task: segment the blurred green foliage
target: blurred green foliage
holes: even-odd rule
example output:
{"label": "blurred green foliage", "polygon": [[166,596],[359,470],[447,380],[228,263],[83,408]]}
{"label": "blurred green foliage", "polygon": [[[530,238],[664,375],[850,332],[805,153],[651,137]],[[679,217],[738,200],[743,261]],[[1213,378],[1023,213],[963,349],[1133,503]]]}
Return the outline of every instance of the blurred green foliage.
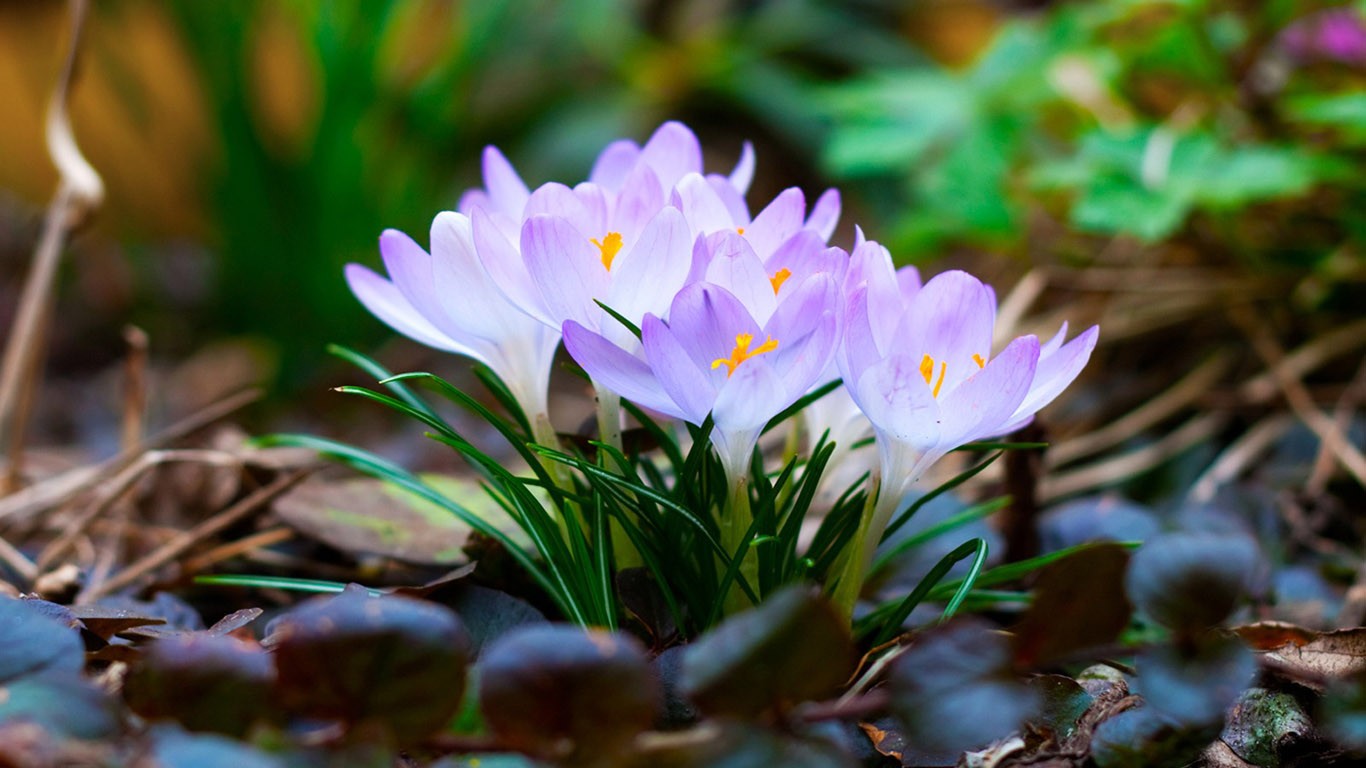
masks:
{"label": "blurred green foliage", "polygon": [[1005,24],[985,54],[963,71],[924,67],[875,71],[826,89],[821,103],[835,126],[823,158],[830,171],[849,180],[881,181],[894,193],[879,202],[879,210],[897,222],[889,239],[902,254],[926,254],[949,245],[969,244],[1022,252],[1044,233],[1130,235],[1147,242],[1194,239],[1211,257],[1251,266],[1268,261],[1310,268],[1342,246],[1358,249],[1363,241],[1361,158],[1366,142],[1366,101],[1359,92],[1366,73],[1366,6],[1291,1],[1239,2],[1232,0],[1101,0],[1057,4],[1039,15],[1018,17]]}

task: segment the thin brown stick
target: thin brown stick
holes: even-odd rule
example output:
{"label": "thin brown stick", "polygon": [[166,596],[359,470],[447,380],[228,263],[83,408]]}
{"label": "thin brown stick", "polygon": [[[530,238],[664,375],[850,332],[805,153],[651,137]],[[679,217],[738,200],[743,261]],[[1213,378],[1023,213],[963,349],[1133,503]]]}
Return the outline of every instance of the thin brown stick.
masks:
{"label": "thin brown stick", "polygon": [[67,110],[67,102],[75,72],[81,34],[88,11],[88,0],[71,0],[70,41],[63,67],[49,103],[46,125],[46,136],[49,153],[59,173],[58,187],[48,208],[44,225],[23,290],[0,368],[0,440],[7,448],[7,463],[4,476],[0,478],[0,496],[17,490],[22,470],[22,454],[27,418],[21,413],[25,391],[34,391],[44,355],[46,340],[45,326],[53,303],[57,270],[65,243],[72,230],[99,206],[104,194],[102,181],[81,153],[74,139]]}
{"label": "thin brown stick", "polygon": [[141,444],[144,429],[147,400],[146,374],[149,342],[147,334],[141,329],[135,326],[129,325],[124,330],[124,338],[129,347],[124,369],[124,397],[120,447],[122,451],[128,451]]}
{"label": "thin brown stick", "polygon": [[134,450],[122,452],[98,464],[76,468],[33,485],[9,496],[0,498],[0,520],[19,519],[53,508],[89,490],[101,482],[115,475],[137,460],[145,450],[173,441],[202,428],[259,399],[262,395],[261,390],[253,388],[232,394],[169,426],[150,437]]}
{"label": "thin brown stick", "polygon": [[258,512],[268,503],[297,484],[310,474],[312,470],[304,469],[281,476],[271,483],[255,491],[235,504],[199,524],[135,562],[107,581],[87,588],[78,595],[75,602],[79,604],[92,602],[103,596],[133,584],[181,555],[199,543]]}
{"label": "thin brown stick", "polygon": [[[1349,428],[1355,411],[1366,399],[1366,359],[1364,359],[1349,384],[1344,390],[1335,406],[1332,420],[1338,432],[1345,434]],[[1327,445],[1323,444],[1316,456],[1310,475],[1305,484],[1306,493],[1313,499],[1323,495],[1334,471],[1333,456]]]}
{"label": "thin brown stick", "polygon": [[1285,365],[1286,354],[1263,321],[1245,308],[1231,308],[1235,322],[1243,328],[1258,355],[1271,371],[1287,403],[1295,414],[1319,439],[1325,449],[1331,451],[1341,465],[1361,486],[1366,487],[1366,456],[1347,440],[1344,433],[1333,420],[1321,411],[1298,376]]}
{"label": "thin brown stick", "polygon": [[281,525],[219,546],[185,561],[181,569],[185,575],[201,572],[218,563],[252,551],[288,541],[296,535],[295,530]]}
{"label": "thin brown stick", "polygon": [[1112,484],[1153,468],[1214,435],[1228,422],[1229,415],[1220,411],[1195,417],[1154,443],[1121,455],[1048,477],[1042,481],[1039,493],[1040,500],[1045,503],[1062,497]]}

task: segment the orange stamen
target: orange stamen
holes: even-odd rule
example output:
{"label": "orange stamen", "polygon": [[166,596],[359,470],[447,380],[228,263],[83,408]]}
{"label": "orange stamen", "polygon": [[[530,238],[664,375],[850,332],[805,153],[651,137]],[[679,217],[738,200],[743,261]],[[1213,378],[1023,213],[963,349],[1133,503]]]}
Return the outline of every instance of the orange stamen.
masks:
{"label": "orange stamen", "polygon": [[736,335],[736,344],[729,357],[716,358],[712,363],[711,368],[715,369],[723,365],[727,367],[727,379],[731,376],[740,364],[753,357],[772,351],[778,347],[778,341],[768,338],[758,347],[753,350],[748,349],[754,338],[752,334],[742,333]]}
{"label": "orange stamen", "polygon": [[781,287],[787,279],[791,277],[791,271],[785,267],[777,271],[770,279],[775,295],[779,292]]}
{"label": "orange stamen", "polygon": [[985,362],[983,358],[978,354],[972,354],[972,360],[978,365],[979,369],[985,367]]}
{"label": "orange stamen", "polygon": [[932,396],[937,398],[943,384],[945,378],[947,367],[946,361],[941,362],[937,381],[934,376],[935,361],[930,355],[926,354],[923,358],[921,363],[919,369],[928,386],[933,380],[933,385]]}
{"label": "orange stamen", "polygon": [[623,246],[623,240],[622,235],[618,232],[609,232],[600,240],[592,238],[591,242],[600,249],[602,263],[606,269],[610,270],[614,259]]}
{"label": "orange stamen", "polygon": [[741,235],[742,237],[745,233],[745,228],[743,227],[737,227],[737,234]]}

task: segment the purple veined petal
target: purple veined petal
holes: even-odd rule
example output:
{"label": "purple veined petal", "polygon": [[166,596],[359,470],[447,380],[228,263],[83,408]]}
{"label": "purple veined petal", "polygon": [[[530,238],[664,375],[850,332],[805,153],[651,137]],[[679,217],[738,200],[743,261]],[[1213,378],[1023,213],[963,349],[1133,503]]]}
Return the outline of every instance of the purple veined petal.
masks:
{"label": "purple veined petal", "polygon": [[855,225],[855,241],[854,245],[855,249],[862,245],[867,239],[860,225]]}
{"label": "purple veined petal", "polygon": [[711,185],[700,174],[690,174],[682,179],[674,188],[671,196],[672,204],[681,210],[688,221],[694,235],[706,235],[723,230],[733,230],[736,226],[728,210]]}
{"label": "purple veined petal", "polygon": [[837,284],[843,284],[848,267],[848,254],[837,248],[827,248],[816,232],[802,228],[780,246],[764,260],[765,271],[774,279],[783,278],[774,284],[778,286],[777,294],[780,298],[789,293],[807,278],[817,274],[828,274],[835,278]]}
{"label": "purple veined petal", "polygon": [[665,191],[650,166],[641,163],[632,170],[623,183],[614,203],[607,228],[622,234],[625,248],[629,248],[641,234],[645,227],[665,206]]}
{"label": "purple veined petal", "polygon": [[674,336],[698,369],[712,372],[712,380],[719,381],[716,377],[724,377],[725,369],[712,369],[712,363],[718,359],[729,358],[735,347],[738,334],[749,334],[755,337],[752,343],[756,346],[764,341],[761,328],[738,299],[723,287],[703,282],[690,284],[678,292],[671,306],[669,326]]}
{"label": "purple veined petal", "polygon": [[903,305],[908,305],[922,287],[921,277],[916,267],[908,265],[896,270],[896,280]]}
{"label": "purple veined petal", "polygon": [[530,196],[525,205],[525,218],[529,219],[535,216],[556,216],[578,224],[583,232],[595,231],[600,228],[597,221],[593,220],[589,209],[576,191],[563,184],[556,182],[549,182],[537,188]]}
{"label": "purple veined petal", "polygon": [[919,362],[906,355],[894,354],[868,367],[848,391],[881,436],[913,447],[921,452],[933,449],[940,441],[940,408],[923,381],[919,368]]}
{"label": "purple veined petal", "polygon": [[704,281],[707,269],[710,265],[715,246],[723,236],[721,232],[707,237],[699,236],[694,238],[692,249],[691,266],[685,285]]}
{"label": "purple veined petal", "polygon": [[589,175],[589,181],[600,185],[613,193],[621,189],[627,176],[638,164],[641,149],[633,140],[621,139],[612,142],[599,153]]}
{"label": "purple veined petal", "polygon": [[846,300],[843,326],[842,343],[837,347],[836,361],[840,376],[852,390],[852,382],[857,382],[864,372],[889,354],[890,350],[884,352],[878,348],[871,328],[868,307],[867,286],[856,289]]}
{"label": "purple veined petal", "polygon": [[732,224],[739,228],[747,227],[750,220],[749,211],[742,194],[732,186],[726,178],[715,174],[706,175],[706,180],[728,211]]}
{"label": "purple veined petal", "polygon": [[1035,376],[1039,350],[1038,338],[1031,335],[1016,338],[998,355],[952,390],[941,391],[939,400],[942,418],[940,447],[946,451],[973,440],[1000,435],[1028,393]]}
{"label": "purple veined petal", "polygon": [[563,327],[563,340],[567,352],[597,384],[640,406],[678,418],[685,418],[685,413],[667,396],[647,363],[622,349],[596,333],[573,321],[567,321]]}
{"label": "purple veined petal", "polygon": [[463,331],[495,343],[511,335],[535,332],[538,322],[509,303],[488,274],[476,251],[470,218],[456,212],[442,212],[435,217],[431,226],[432,264],[434,285],[437,295],[442,297],[445,314]]}
{"label": "purple veined petal", "polygon": [[566,219],[550,216],[536,216],[526,222],[522,228],[521,249],[531,280],[538,288],[549,316],[560,321],[573,320],[591,328],[597,328],[603,313],[593,300],[607,296],[610,280],[608,269],[604,266],[600,249]]}
{"label": "purple veined petal", "polygon": [[1092,326],[1065,345],[1045,356],[1041,351],[1031,388],[1012,416],[1012,420],[1027,419],[1054,400],[1080,373],[1088,361],[1098,339],[1099,326]]}
{"label": "purple veined petal", "polygon": [[396,331],[427,346],[459,354],[470,355],[469,349],[445,336],[420,314],[391,282],[366,267],[356,264],[348,264],[345,268],[345,278],[352,292],[367,310]]}
{"label": "purple veined petal", "polygon": [[763,259],[777,250],[779,246],[802,228],[805,211],[805,197],[799,188],[794,187],[783,191],[761,211],[753,219],[745,229],[744,235],[751,243],[756,251]]}
{"label": "purple veined petal", "polygon": [[1040,354],[1040,360],[1042,361],[1055,352],[1062,346],[1066,338],[1069,327],[1068,321],[1064,320],[1059,329],[1049,341],[1041,345]]}
{"label": "purple veined petal", "polygon": [[527,186],[522,180],[512,165],[496,147],[490,145],[484,149],[482,166],[485,185],[493,208],[515,218],[520,218],[530,194]]}
{"label": "purple veined petal", "polygon": [[738,299],[755,321],[761,325],[765,323],[777,307],[777,298],[774,292],[771,277],[747,240],[734,232],[722,231],[707,239],[712,245],[710,260],[702,280],[723,288]]}
{"label": "purple veined petal", "polygon": [[722,385],[716,395],[711,411],[717,429],[726,432],[743,432],[759,429],[781,410],[792,404],[803,390],[789,391],[783,378],[762,355],[741,363]]}
{"label": "purple veined petal", "polygon": [[522,256],[516,246],[504,236],[492,215],[482,209],[476,209],[471,217],[473,241],[481,264],[490,279],[513,306],[552,328],[560,327],[549,314],[539,291],[533,283]]}
{"label": "purple veined petal", "polygon": [[646,358],[659,386],[675,405],[673,412],[692,424],[700,425],[711,410],[717,394],[717,385],[711,371],[698,365],[681,342],[680,335],[653,315],[647,315],[642,324],[642,341]]}
{"label": "purple veined petal", "polygon": [[691,266],[691,240],[688,226],[678,209],[669,207],[662,210],[645,226],[638,239],[615,259],[611,273],[611,286],[604,301],[616,311],[638,325],[647,312],[660,317],[667,312],[674,297],[683,286]]}
{"label": "purple veined petal", "polygon": [[805,223],[805,228],[813,230],[819,234],[823,242],[828,242],[834,232],[837,225],[841,211],[841,198],[837,189],[830,188],[821,194],[814,205]]}
{"label": "purple veined petal", "polygon": [[801,337],[811,333],[821,321],[822,314],[827,312],[837,316],[842,308],[838,281],[830,274],[814,274],[801,281],[790,293],[781,300],[772,316],[763,326],[764,332],[776,338]]}
{"label": "purple veined petal", "polygon": [[755,172],[756,161],[754,149],[751,142],[745,141],[742,146],[740,156],[728,179],[730,185],[743,196],[748,192]]}
{"label": "purple veined petal", "polygon": [[796,333],[780,338],[775,331],[772,337],[779,340],[778,348],[766,355],[767,361],[780,375],[782,384],[794,400],[820,382],[829,368],[837,348],[840,329],[835,311],[827,310],[817,316],[805,333]]}
{"label": "purple veined petal", "polygon": [[570,220],[583,232],[589,232],[594,237],[600,237],[616,228],[611,225],[609,212],[611,208],[610,199],[612,195],[599,185],[589,182],[581,182],[573,188],[574,193],[584,207],[586,214],[583,220]]}
{"label": "purple veined petal", "polygon": [[487,193],[482,188],[473,188],[467,190],[461,194],[456,209],[459,212],[466,215],[471,215],[476,208],[485,209],[493,208],[493,204]]}
{"label": "purple veined petal", "polygon": [[965,272],[954,270],[939,274],[926,283],[913,298],[904,328],[915,334],[921,341],[917,354],[928,355],[936,369],[932,374],[936,382],[943,373],[941,392],[952,389],[980,369],[973,355],[985,361],[991,353],[995,317],[993,296],[982,282]]}
{"label": "purple veined petal", "polygon": [[876,241],[867,241],[858,246],[850,258],[849,274],[846,280],[846,286],[864,286],[866,290],[866,312],[873,341],[883,357],[899,344],[904,346],[907,340],[919,338],[919,329],[908,329],[915,335],[906,335],[902,325],[908,306],[898,291],[897,276],[889,251]]}
{"label": "purple veined petal", "polygon": [[472,341],[465,332],[451,321],[434,286],[432,259],[428,253],[405,233],[392,229],[386,229],[381,235],[379,242],[382,259],[392,282],[411,306],[443,335],[458,343],[469,345]]}
{"label": "purple veined petal", "polygon": [[701,173],[703,158],[700,144],[694,133],[680,122],[669,121],[660,126],[641,149],[640,161],[652,167],[664,188],[671,187],[686,175],[692,173]]}

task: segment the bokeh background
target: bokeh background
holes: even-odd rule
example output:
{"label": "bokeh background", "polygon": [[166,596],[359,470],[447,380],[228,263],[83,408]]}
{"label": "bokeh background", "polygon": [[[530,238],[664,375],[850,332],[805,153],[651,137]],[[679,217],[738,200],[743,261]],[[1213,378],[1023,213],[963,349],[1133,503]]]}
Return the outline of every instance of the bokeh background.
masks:
{"label": "bokeh background", "polygon": [[[752,204],[794,184],[813,194],[836,184],[846,203],[837,244],[850,245],[854,223],[927,271],[967,265],[1017,297],[1021,326],[1101,321],[1104,341],[1090,372],[1054,420],[1079,433],[1131,422],[1058,460],[1121,459],[1157,445],[1154,457],[1072,479],[1056,496],[1119,481],[1150,498],[1194,480],[1221,452],[1286,406],[1249,339],[1261,333],[1275,341],[1269,354],[1319,350],[1297,373],[1312,401],[1326,409],[1352,403],[1361,380],[1366,232],[1366,4],[1299,0],[1094,0],[1075,2],[828,0],[512,0],[508,2],[261,0],[103,0],[93,5],[72,104],[76,136],[108,187],[105,204],[67,253],[35,440],[106,451],[117,441],[119,368],[125,323],[146,329],[158,373],[153,410],[181,414],[243,383],[265,383],[272,398],[247,416],[256,427],[344,420],[327,386],[356,378],[323,351],[330,341],[377,353],[396,369],[448,366],[368,317],[346,290],[340,270],[349,260],[377,265],[376,236],[387,226],[423,236],[432,216],[478,182],[479,149],[498,144],[531,183],[582,178],[599,147],[622,134],[641,140],[663,119],[683,119],[701,135],[712,168],[729,169],[744,139],[755,142],[760,164]],[[42,139],[42,115],[66,45],[66,6],[54,0],[9,0],[0,6],[0,331],[7,328],[55,175]],[[1312,438],[1296,461],[1316,460]]]}

